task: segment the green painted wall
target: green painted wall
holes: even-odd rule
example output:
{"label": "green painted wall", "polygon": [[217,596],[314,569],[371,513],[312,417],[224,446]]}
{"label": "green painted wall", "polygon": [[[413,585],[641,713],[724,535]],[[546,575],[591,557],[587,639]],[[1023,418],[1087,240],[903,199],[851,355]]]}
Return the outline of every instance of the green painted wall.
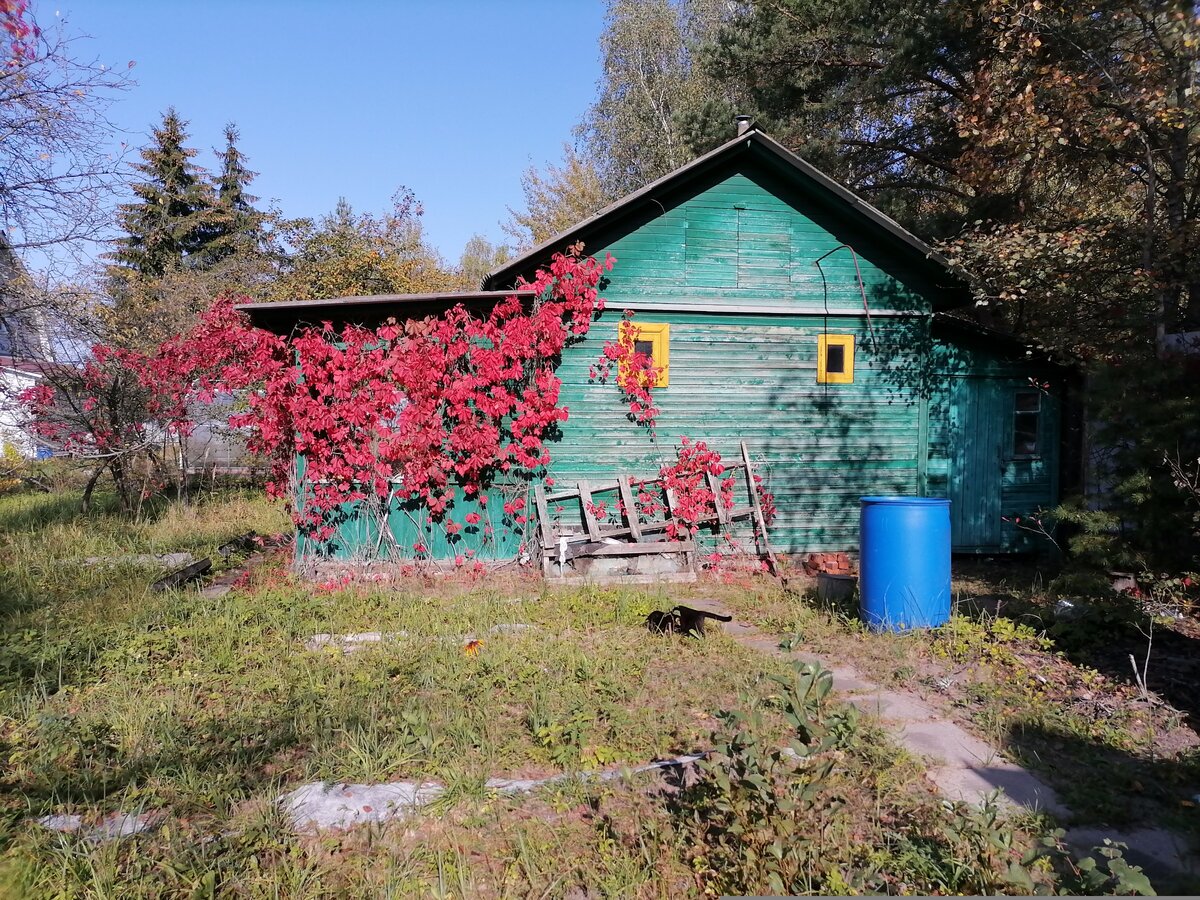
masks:
{"label": "green painted wall", "polygon": [[605,295],[615,305],[635,303],[645,308],[706,306],[706,311],[721,311],[732,303],[782,311],[825,308],[862,312],[864,306],[852,254],[842,249],[815,265],[813,261],[847,242],[859,253],[863,284],[872,310],[929,313],[935,300],[947,296],[952,286],[935,284],[930,278],[928,264],[874,229],[869,232],[841,208],[822,206],[790,180],[747,161],[743,171],[716,173],[680,192],[664,194],[644,217],[630,219],[599,233],[586,247],[587,253],[600,256],[609,251],[619,260]]}
{"label": "green painted wall", "polygon": [[[745,439],[780,513],[771,533],[772,545],[782,553],[857,548],[859,497],[869,494],[950,495],[963,510],[958,530],[973,542],[957,549],[1021,549],[1020,535],[1005,529],[990,543],[980,543],[979,530],[1000,514],[1025,514],[1056,496],[1057,459],[1049,448],[1044,458],[998,462],[999,444],[1011,431],[1011,392],[1028,381],[1029,367],[930,337],[931,313],[938,304],[961,294],[961,285],[882,231],[757,161],[747,158],[653,198],[653,202],[598,229],[585,249],[595,257],[610,252],[618,259],[604,292],[608,306],[585,340],[565,350],[559,370],[569,417],[552,449],[550,473],[558,487],[571,487],[580,477],[599,482],[621,473],[648,479],[673,458],[681,435],[704,441],[730,460],[740,459],[739,441]],[[654,434],[630,421],[615,384],[593,383],[588,373],[628,308],[639,322],[670,323],[670,385],[654,392],[661,411]],[[818,337],[822,333],[855,335],[855,378],[851,385],[821,385],[816,381]],[[498,543],[475,546],[481,555],[513,557],[522,538],[516,529],[494,521]],[[401,546],[430,535],[420,520],[395,511],[389,520]],[[996,470],[995,499],[970,494],[986,468]],[[1044,447],[1057,447],[1057,407],[1047,404]],[[464,545],[435,538],[426,542],[438,558],[453,557]],[[365,533],[347,535],[347,545],[374,540]],[[741,529],[743,545],[754,545],[748,528]],[[578,519],[564,507],[566,521]]]}
{"label": "green painted wall", "polygon": [[[738,440],[745,440],[776,498],[779,515],[771,543],[783,553],[857,548],[859,497],[868,494],[923,494],[953,497],[960,551],[1027,550],[1030,538],[999,518],[1027,514],[1057,498],[1059,411],[1057,393],[1044,397],[1040,458],[1012,459],[1012,400],[1031,374],[1049,377],[1041,368],[987,350],[929,338],[930,314],[944,293],[925,268],[875,232],[865,233],[835,209],[824,208],[771,172],[752,168],[736,173],[716,173],[697,195],[665,197],[657,216],[587,247],[591,254],[610,252],[618,259],[605,295],[609,308],[583,343],[567,350],[560,371],[569,416],[550,471],[559,485],[610,477],[617,471],[648,478],[673,457],[679,435],[704,440],[727,458],[738,459]],[[671,385],[654,392],[661,411],[655,437],[628,421],[614,385],[589,384],[588,370],[625,309],[635,310],[635,320],[671,324]],[[822,331],[856,336],[855,383],[824,386],[816,382],[817,338]],[[860,258],[838,249],[817,268],[813,261],[844,243],[853,245]],[[870,325],[863,311],[863,290],[872,314]]]}
{"label": "green painted wall", "polygon": [[[946,496],[952,500],[952,538],[957,552],[1013,552],[1034,550],[1039,539],[1003,518],[1027,517],[1058,502],[1061,445],[1062,375],[1050,367],[1011,357],[966,341],[935,340],[932,357],[933,391],[929,405],[929,444],[927,492],[932,496]],[[1037,391],[1041,409],[1038,419],[1038,447],[1035,455],[1018,455],[1013,444],[1016,394]],[[1042,392],[1029,383],[1031,376],[1048,387]]]}
{"label": "green painted wall", "polygon": [[[734,316],[646,312],[634,320],[670,323],[670,385],[653,392],[661,411],[654,434],[628,420],[616,384],[589,383],[588,373],[605,339],[614,339],[619,313],[615,308],[597,322],[587,340],[568,351],[559,370],[569,417],[553,450],[551,474],[559,485],[570,485],[580,477],[597,480],[623,472],[642,479],[655,476],[663,463],[673,462],[679,436],[702,440],[732,462],[740,459],[739,440],[745,440],[756,465],[776,499],[779,516],[771,534],[773,546],[785,552],[856,547],[859,496],[869,493],[913,493],[916,489],[919,450],[917,393],[907,380],[922,358],[901,346],[924,321],[888,319],[875,323],[879,353],[871,351],[871,339],[863,317],[830,317],[828,332],[856,335],[855,383],[846,385],[817,385],[817,339],[826,326],[823,319],[809,316]],[[885,358],[890,368],[878,367]]]}
{"label": "green painted wall", "polygon": [[[560,486],[582,477],[598,480],[620,472],[651,478],[663,463],[673,461],[679,436],[703,440],[729,460],[740,459],[739,440],[745,440],[776,501],[779,517],[770,534],[774,548],[786,552],[857,547],[859,496],[875,493],[916,493],[921,460],[920,393],[934,287],[900,253],[841,219],[836,210],[817,208],[791,185],[763,170],[714,176],[698,196],[667,197],[661,214],[632,231],[586,247],[598,257],[610,251],[618,260],[604,294],[609,307],[584,342],[568,349],[559,372],[570,417],[553,452],[552,475]],[[655,436],[628,421],[615,384],[589,384],[588,373],[626,308],[636,311],[635,321],[670,323],[670,385],[654,392],[661,411]],[[854,334],[856,351],[854,384],[817,384],[817,344],[820,333]],[[852,253],[839,249],[816,267],[814,261],[843,243],[854,245],[872,317],[869,327]],[[752,535],[743,529],[743,544],[752,547]]]}
{"label": "green painted wall", "polygon": [[[452,519],[463,526],[457,533],[449,533],[444,523],[433,523],[424,507],[414,503],[391,502],[387,518],[388,528],[402,559],[412,559],[417,545],[423,545],[429,559],[452,560],[461,555],[464,562],[474,559],[483,560],[512,559],[519,554],[526,526],[503,512],[506,499],[527,494],[524,486],[517,487],[501,485],[484,492],[486,503],[463,497],[460,491],[453,507]],[[345,504],[337,521],[335,535],[326,541],[318,543],[300,536],[298,550],[300,557],[312,554],[347,560],[362,559],[388,559],[391,555],[391,543],[380,538],[379,523],[357,504]],[[466,515],[478,514],[481,520],[475,524],[465,523]]]}

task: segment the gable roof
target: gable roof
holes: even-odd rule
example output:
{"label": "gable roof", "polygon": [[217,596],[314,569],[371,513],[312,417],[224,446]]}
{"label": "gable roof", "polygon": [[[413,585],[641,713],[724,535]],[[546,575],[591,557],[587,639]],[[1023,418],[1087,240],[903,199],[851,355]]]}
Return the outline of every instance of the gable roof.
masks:
{"label": "gable roof", "polygon": [[615,202],[567,230],[542,243],[489,274],[481,283],[484,290],[501,290],[514,284],[519,276],[527,277],[554,252],[581,240],[586,243],[589,236],[650,204],[661,206],[658,197],[675,190],[742,155],[747,155],[761,160],[829,198],[873,229],[899,245],[902,250],[951,275],[956,284],[966,286],[966,276],[954,270],[948,259],[886,214],[761,131],[752,129]]}
{"label": "gable roof", "polygon": [[286,335],[297,324],[381,322],[389,317],[406,318],[435,313],[457,303],[484,309],[515,293],[524,300],[532,297],[531,291],[514,289],[519,276],[528,277],[555,252],[583,239],[584,243],[597,232],[642,212],[648,206],[662,208],[660,198],[745,155],[763,162],[843,210],[939,276],[947,277],[952,287],[965,293],[969,278],[930,245],[829,176],[757,129],[752,129],[602,209],[590,217],[528,251],[488,275],[477,292],[357,296],[320,300],[241,304],[237,308],[247,313],[255,325]]}

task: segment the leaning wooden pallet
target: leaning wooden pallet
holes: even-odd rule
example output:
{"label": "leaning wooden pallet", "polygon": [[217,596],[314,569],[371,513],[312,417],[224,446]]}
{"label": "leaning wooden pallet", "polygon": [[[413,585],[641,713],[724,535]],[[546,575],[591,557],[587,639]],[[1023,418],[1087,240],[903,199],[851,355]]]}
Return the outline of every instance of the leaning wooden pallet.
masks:
{"label": "leaning wooden pallet", "polygon": [[[595,481],[580,478],[573,488],[564,487],[549,494],[541,484],[534,485],[534,504],[539,526],[535,534],[544,577],[566,578],[569,564],[573,573],[577,571],[578,561],[620,557],[677,556],[681,559],[680,573],[696,574],[697,541],[672,539],[670,535],[682,527],[677,515],[678,498],[672,490],[660,487],[664,496],[666,517],[662,522],[643,521],[635,501],[634,480],[627,474],[619,474],[613,480]],[[716,528],[720,535],[727,536],[737,520],[751,519],[758,552],[766,557],[774,574],[779,575],[779,568],[766,536],[766,525],[758,498],[756,478],[749,452],[742,442],[743,461],[726,467],[727,472],[744,471],[749,503],[727,509],[722,502],[714,502],[712,512],[691,524]],[[597,515],[596,496],[616,491],[618,522],[603,522]],[[721,480],[709,473],[705,481],[714,498],[721,497]],[[637,482],[639,490],[654,482]],[[558,515],[551,515],[552,503]]]}
{"label": "leaning wooden pallet", "polygon": [[[543,573],[548,577],[562,574],[566,563],[579,558],[628,557],[656,554],[684,554],[689,570],[694,565],[689,555],[696,550],[696,542],[663,539],[668,527],[676,524],[673,518],[660,523],[640,523],[632,499],[632,491],[629,479],[624,477],[629,497],[617,505],[625,524],[607,528],[596,519],[592,491],[620,489],[620,482],[592,484],[582,480],[576,489],[547,494],[542,485],[534,485],[535,506],[539,520],[538,533]],[[583,531],[576,531],[571,525],[556,527],[550,512],[550,504],[572,501],[578,504]]]}

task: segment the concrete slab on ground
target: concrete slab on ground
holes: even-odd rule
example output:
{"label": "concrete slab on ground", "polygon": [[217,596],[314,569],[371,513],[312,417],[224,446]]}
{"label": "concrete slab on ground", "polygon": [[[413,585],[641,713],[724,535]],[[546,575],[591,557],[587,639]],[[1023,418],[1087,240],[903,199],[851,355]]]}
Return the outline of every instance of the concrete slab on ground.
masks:
{"label": "concrete slab on ground", "polygon": [[1186,842],[1178,835],[1166,829],[1145,828],[1122,833],[1104,829],[1086,828],[1074,828],[1066,831],[1065,842],[1080,854],[1088,854],[1094,847],[1103,846],[1105,839],[1126,844],[1129,849],[1122,854],[1130,864],[1139,865],[1152,880],[1163,879],[1181,875],[1200,879],[1200,861],[1190,854]]}
{"label": "concrete slab on ground", "polygon": [[[881,688],[852,668],[815,657],[783,650],[778,640],[749,625],[735,621],[725,624],[724,632],[743,645],[765,653],[818,662],[833,673],[834,689],[860,709],[878,717],[902,747],[932,763],[926,775],[944,797],[976,804],[999,791],[1002,802],[1069,820],[1072,814],[1053,789],[1023,767],[1005,759],[998,750],[941,715],[934,706],[910,694]],[[1076,828],[1067,832],[1066,842],[1080,853],[1088,853],[1107,838],[1127,844],[1126,860],[1141,866],[1152,879],[1179,876],[1200,876],[1200,863],[1190,854],[1185,842],[1167,829],[1141,829],[1123,834],[1099,829]],[[689,600],[688,604],[720,614],[730,614],[718,601]]]}

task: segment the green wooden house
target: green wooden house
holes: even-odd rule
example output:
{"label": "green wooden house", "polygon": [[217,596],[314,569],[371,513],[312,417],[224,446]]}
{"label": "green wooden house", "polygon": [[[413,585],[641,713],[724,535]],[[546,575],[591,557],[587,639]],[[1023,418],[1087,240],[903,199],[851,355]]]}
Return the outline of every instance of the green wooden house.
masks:
{"label": "green wooden house", "polygon": [[[562,399],[569,411],[549,472],[556,485],[626,476],[652,478],[684,434],[736,459],[743,440],[775,501],[778,515],[769,535],[774,551],[789,554],[857,549],[859,497],[886,494],[945,496],[951,500],[954,551],[1000,554],[1029,548],[1028,535],[1007,520],[1056,504],[1073,457],[1064,451],[1064,402],[1070,374],[1010,338],[980,329],[948,314],[970,302],[968,286],[934,250],[892,220],[758,130],[750,130],[519,257],[487,278],[481,291],[469,294],[376,297],[245,306],[257,323],[282,332],[303,321],[376,321],[389,316],[422,316],[459,301],[486,308],[565,246],[581,240],[590,255],[610,253],[618,260],[603,293],[608,305],[584,341],[568,348],[561,361]],[[604,342],[615,338],[624,311],[631,311],[646,348],[667,371],[654,395],[660,410],[655,438],[630,421],[614,387],[588,377]],[[519,525],[497,522],[489,555],[515,556],[523,538]],[[340,553],[376,542],[363,523],[350,523]],[[414,527],[410,510],[390,520],[394,530]],[[433,541],[434,555],[453,555],[457,549]]]}

